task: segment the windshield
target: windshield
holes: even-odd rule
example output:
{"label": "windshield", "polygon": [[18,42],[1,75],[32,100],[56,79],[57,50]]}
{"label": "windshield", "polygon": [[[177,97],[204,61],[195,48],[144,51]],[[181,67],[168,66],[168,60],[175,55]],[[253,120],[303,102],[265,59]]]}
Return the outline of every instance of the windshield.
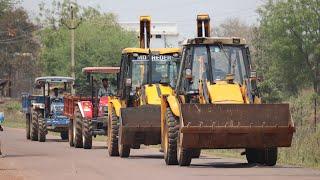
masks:
{"label": "windshield", "polygon": [[243,56],[242,51],[244,47],[238,46],[232,46],[228,45],[224,46],[220,45],[213,45],[211,46],[195,46],[193,50],[192,65],[192,83],[189,84],[189,90],[198,90],[199,82],[200,80],[204,81],[208,79],[211,80],[210,71],[212,72],[212,81],[215,82],[227,79],[226,78],[227,74],[234,74],[234,82],[242,84],[244,79],[247,75],[245,68]]}
{"label": "windshield", "polygon": [[234,82],[236,82],[240,84],[242,84],[243,80],[246,75],[242,52],[242,49],[238,47],[228,46],[210,46],[211,61],[212,63],[213,79],[214,81],[221,80],[225,80],[227,74],[233,74],[234,76]]}
{"label": "windshield", "polygon": [[194,53],[192,61],[192,71],[193,79],[192,77],[193,82],[191,85],[191,89],[195,90],[198,89],[199,81],[202,80],[202,81],[207,80],[210,75],[210,65],[208,59],[210,58],[212,77],[213,82],[221,80],[225,80],[227,74],[234,74],[234,81],[242,85],[243,79],[247,76],[245,69],[242,51],[242,47],[231,46],[213,45],[211,46],[198,46],[194,47]]}
{"label": "windshield", "polygon": [[[163,83],[168,84],[172,87],[175,87],[175,83],[177,78],[177,73],[178,69],[177,65],[178,59],[171,56],[167,56],[167,58],[154,58],[160,56],[153,56],[152,59],[152,70],[151,83]],[[144,59],[138,58],[134,60],[132,60],[132,86],[135,90],[135,88],[148,83],[148,74],[149,56],[144,56],[145,57]]]}

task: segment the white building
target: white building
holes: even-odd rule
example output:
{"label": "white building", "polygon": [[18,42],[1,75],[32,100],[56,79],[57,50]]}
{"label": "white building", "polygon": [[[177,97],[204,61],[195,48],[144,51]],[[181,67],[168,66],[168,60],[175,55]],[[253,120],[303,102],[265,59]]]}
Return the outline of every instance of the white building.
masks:
{"label": "white building", "polygon": [[[152,36],[150,40],[150,47],[153,48],[178,47],[179,37],[178,29],[177,24],[173,23],[165,22],[152,22],[151,20],[151,34]],[[135,31],[138,35],[140,29],[139,22],[121,22],[120,25],[125,29],[129,31]]]}

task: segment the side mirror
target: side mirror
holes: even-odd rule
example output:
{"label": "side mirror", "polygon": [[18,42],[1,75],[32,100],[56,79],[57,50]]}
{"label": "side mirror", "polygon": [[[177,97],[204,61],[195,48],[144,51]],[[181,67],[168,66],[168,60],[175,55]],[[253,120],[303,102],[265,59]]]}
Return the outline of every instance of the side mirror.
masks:
{"label": "side mirror", "polygon": [[192,70],[188,68],[186,69],[185,70],[185,77],[186,79],[191,81],[192,79]]}

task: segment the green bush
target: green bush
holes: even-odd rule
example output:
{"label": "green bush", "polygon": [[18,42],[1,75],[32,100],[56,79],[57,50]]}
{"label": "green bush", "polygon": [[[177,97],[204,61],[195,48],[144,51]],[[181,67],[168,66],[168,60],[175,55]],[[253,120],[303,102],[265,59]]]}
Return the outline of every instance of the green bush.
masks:
{"label": "green bush", "polygon": [[19,101],[11,101],[5,105],[6,112],[7,111],[17,111],[21,110],[21,105]]}

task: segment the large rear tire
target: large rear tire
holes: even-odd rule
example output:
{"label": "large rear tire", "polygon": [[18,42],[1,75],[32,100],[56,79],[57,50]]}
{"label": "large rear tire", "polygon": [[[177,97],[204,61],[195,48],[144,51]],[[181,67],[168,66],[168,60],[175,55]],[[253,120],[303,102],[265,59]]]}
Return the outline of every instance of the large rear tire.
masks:
{"label": "large rear tire", "polygon": [[30,118],[31,120],[31,115],[30,114],[26,114],[26,139],[30,139],[30,120],[31,122]]}
{"label": "large rear tire", "polygon": [[30,133],[30,137],[32,141],[37,141],[38,139],[38,114],[36,111],[32,110],[31,121]]}
{"label": "large rear tire", "polygon": [[82,130],[83,146],[84,149],[91,149],[92,147],[92,122],[91,120],[83,119],[83,121],[82,126],[83,124]]}
{"label": "large rear tire", "polygon": [[40,142],[44,142],[46,141],[47,127],[45,119],[43,117],[42,113],[39,113],[38,116],[38,127],[39,125],[38,134],[38,141]]}
{"label": "large rear tire", "polygon": [[77,107],[75,107],[75,114],[74,112],[75,117],[73,125],[73,131],[74,147],[77,148],[83,148],[82,131],[82,116],[79,108]]}
{"label": "large rear tire", "polygon": [[178,164],[177,153],[177,138],[179,131],[178,124],[178,120],[173,114],[170,108],[171,107],[168,107],[165,114],[166,122],[164,129],[163,137],[164,149],[163,147],[165,161],[167,165],[176,165]]}
{"label": "large rear tire", "polygon": [[73,133],[73,120],[70,119],[69,125],[68,128],[68,138],[70,147],[73,147],[74,146]]}
{"label": "large rear tire", "polygon": [[69,131],[62,131],[61,133],[60,131],[60,136],[62,140],[67,140],[69,135],[68,132]]}
{"label": "large rear tire", "polygon": [[119,123],[118,117],[117,117],[114,109],[113,107],[110,113],[109,111],[108,122],[108,152],[109,156],[119,156],[118,141]]}

